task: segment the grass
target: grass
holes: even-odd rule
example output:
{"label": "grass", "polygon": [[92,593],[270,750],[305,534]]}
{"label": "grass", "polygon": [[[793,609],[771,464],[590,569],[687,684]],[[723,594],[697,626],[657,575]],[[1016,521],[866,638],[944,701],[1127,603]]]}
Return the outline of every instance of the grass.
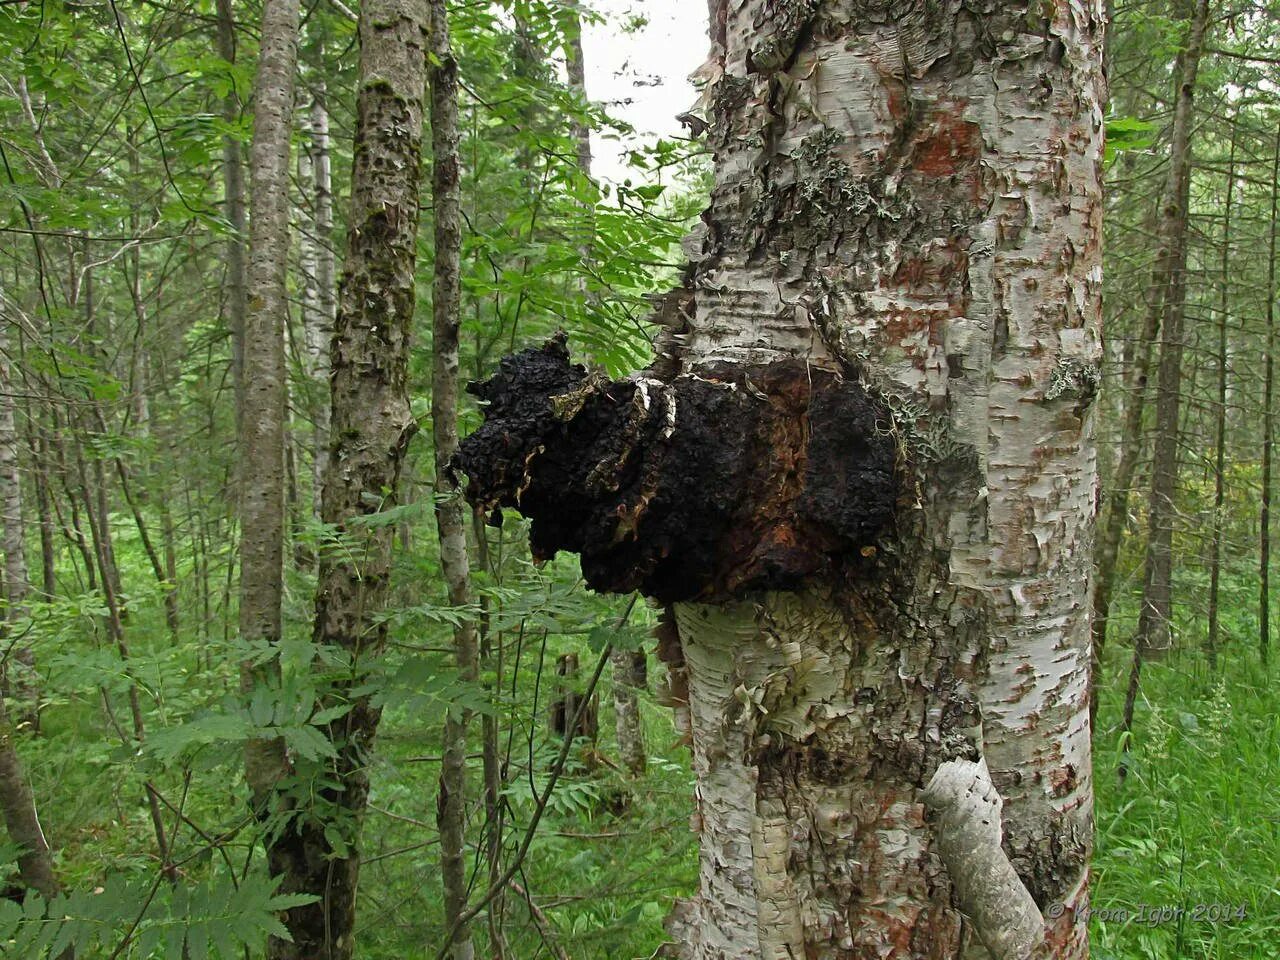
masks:
{"label": "grass", "polygon": [[1269,676],[1252,652],[1228,647],[1216,676],[1197,651],[1180,650],[1167,661],[1145,664],[1129,754],[1129,777],[1121,784],[1115,775],[1125,744],[1119,727],[1130,652],[1114,641],[1100,681],[1102,694],[1094,743],[1096,838],[1092,893],[1092,955],[1099,960],[1269,960],[1280,956],[1280,792],[1277,788],[1280,724]]}

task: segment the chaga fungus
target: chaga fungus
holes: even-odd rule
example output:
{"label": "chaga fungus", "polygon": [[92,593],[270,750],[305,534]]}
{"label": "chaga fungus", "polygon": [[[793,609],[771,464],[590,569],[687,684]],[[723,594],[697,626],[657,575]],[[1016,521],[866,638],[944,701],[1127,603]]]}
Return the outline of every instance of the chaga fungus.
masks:
{"label": "chaga fungus", "polygon": [[896,497],[895,445],[888,431],[888,413],[860,384],[796,358],[762,365],[712,364],[664,382],[641,375],[613,382],[571,363],[563,334],[542,345],[504,358],[496,375],[467,389],[487,404],[483,426],[464,440],[454,465],[468,476],[467,499],[500,522],[501,508],[514,508],[529,519],[534,557],[546,560],[562,549],[578,552],[587,585],[602,592],[638,591],[664,602],[739,598],[753,590],[794,588],[870,545],[891,517]]}

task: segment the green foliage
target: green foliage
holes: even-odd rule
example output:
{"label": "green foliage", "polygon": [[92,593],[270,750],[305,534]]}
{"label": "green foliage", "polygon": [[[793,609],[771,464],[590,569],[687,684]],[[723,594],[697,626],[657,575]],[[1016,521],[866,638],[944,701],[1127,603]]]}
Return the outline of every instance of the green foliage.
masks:
{"label": "green foliage", "polygon": [[1106,140],[1104,161],[1108,163],[1112,162],[1122,151],[1145,150],[1155,144],[1157,128],[1154,122],[1133,117],[1112,116],[1106,120],[1105,131]]}
{"label": "green foliage", "polygon": [[1269,960],[1280,937],[1280,889],[1275,885],[1274,853],[1280,840],[1280,797],[1269,787],[1279,772],[1280,732],[1270,681],[1255,659],[1234,647],[1225,654],[1230,665],[1215,676],[1200,656],[1189,651],[1144,667],[1141,698],[1128,754],[1129,775],[1122,785],[1114,774],[1125,750],[1118,724],[1128,666],[1127,650],[1110,659],[1105,668],[1094,759],[1097,827],[1092,889],[1092,954],[1104,960]]}
{"label": "green foliage", "polygon": [[267,934],[288,939],[288,932],[277,917],[278,912],[315,901],[312,896],[275,893],[276,882],[252,875],[244,878],[218,877],[196,884],[169,884],[162,880],[113,878],[94,890],[60,895],[47,904],[32,894],[20,904],[0,898],[0,953],[36,960],[61,957],[69,947],[81,956],[128,956],[140,959],[182,957],[233,960],[243,957],[245,949],[257,949]]}

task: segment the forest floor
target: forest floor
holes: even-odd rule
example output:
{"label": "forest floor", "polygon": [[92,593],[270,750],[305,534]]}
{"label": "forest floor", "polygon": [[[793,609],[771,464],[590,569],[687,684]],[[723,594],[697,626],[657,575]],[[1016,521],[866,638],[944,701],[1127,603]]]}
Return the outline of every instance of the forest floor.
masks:
{"label": "forest floor", "polygon": [[[1091,925],[1094,960],[1274,960],[1280,956],[1280,790],[1276,789],[1280,751],[1280,721],[1273,690],[1257,658],[1238,646],[1223,652],[1224,667],[1215,678],[1198,652],[1175,652],[1167,661],[1145,665],[1124,783],[1115,774],[1123,754],[1120,718],[1130,659],[1124,644],[1117,643],[1106,660],[1095,745],[1096,832]],[[590,772],[580,765],[558,791],[521,877],[521,888],[536,897],[547,926],[513,936],[512,955],[524,960],[555,955],[541,942],[544,935],[574,960],[626,960],[650,957],[665,938],[661,925],[673,899],[696,890],[696,847],[689,823],[694,791],[687,749],[679,744],[667,709],[648,700],[644,706],[651,760],[648,774],[636,785],[605,765]],[[373,944],[381,939],[389,957],[402,955],[404,930],[423,924],[422,909],[435,897],[422,896],[404,927],[385,923],[388,914],[370,909],[363,939],[370,956],[383,957]],[[612,720],[607,697],[600,713],[601,753],[612,756]],[[514,785],[510,799],[517,810],[528,811],[532,796],[527,780]],[[405,880],[404,862],[369,886],[383,890]],[[422,850],[420,870],[433,875],[435,851]]]}

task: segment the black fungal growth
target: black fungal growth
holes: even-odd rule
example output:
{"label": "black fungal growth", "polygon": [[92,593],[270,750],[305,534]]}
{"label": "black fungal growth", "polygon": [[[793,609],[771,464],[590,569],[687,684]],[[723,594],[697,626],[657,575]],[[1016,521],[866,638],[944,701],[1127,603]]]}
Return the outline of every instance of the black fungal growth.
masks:
{"label": "black fungal growth", "polygon": [[859,384],[796,359],[761,365],[722,364],[703,367],[667,382],[639,377],[612,382],[572,364],[562,335],[539,347],[504,358],[495,377],[467,389],[486,403],[484,424],[463,442],[454,464],[468,476],[467,498],[500,522],[502,508],[514,508],[530,519],[533,554],[543,560],[562,550],[578,552],[588,586],[602,592],[641,592],[662,601],[730,599],[762,589],[792,589],[870,546],[892,515],[896,497],[895,446],[888,432],[888,414]]}

